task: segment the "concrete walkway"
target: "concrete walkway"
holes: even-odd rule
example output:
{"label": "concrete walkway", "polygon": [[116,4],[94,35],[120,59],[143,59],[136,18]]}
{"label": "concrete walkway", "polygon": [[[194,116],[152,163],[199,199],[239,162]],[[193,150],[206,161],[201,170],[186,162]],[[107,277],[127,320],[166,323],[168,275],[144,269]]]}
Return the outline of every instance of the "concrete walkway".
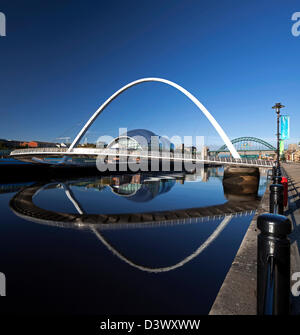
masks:
{"label": "concrete walkway", "polygon": [[[210,311],[210,315],[256,315],[256,305],[257,301],[256,296],[257,264],[257,236],[259,232],[256,227],[257,216],[263,213],[269,212],[269,184],[266,191],[239,249],[236,256]],[[292,223],[293,230],[289,237],[291,244],[291,275],[295,272],[300,272],[300,173],[300,164],[282,163],[283,173],[288,177],[289,184],[288,203],[285,214],[289,217]],[[291,310],[292,314],[300,314],[300,297],[291,297]]]}
{"label": "concrete walkway", "polygon": [[258,232],[256,224],[257,218],[262,213],[268,212],[269,208],[269,184],[268,184],[264,195],[253,219],[252,220],[235,258],[227,275],[222,285],[214,303],[210,311],[209,315],[256,315],[256,301],[257,265],[257,238]]}

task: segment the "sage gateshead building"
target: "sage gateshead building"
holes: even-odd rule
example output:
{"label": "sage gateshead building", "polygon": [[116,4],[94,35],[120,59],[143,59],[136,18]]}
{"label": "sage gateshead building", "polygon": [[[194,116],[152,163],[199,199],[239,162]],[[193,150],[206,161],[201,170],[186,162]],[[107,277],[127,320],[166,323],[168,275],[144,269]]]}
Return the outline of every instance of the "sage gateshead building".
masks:
{"label": "sage gateshead building", "polygon": [[127,132],[119,136],[111,141],[107,146],[108,149],[121,149],[119,150],[125,149],[129,151],[142,150],[157,150],[161,151],[174,152],[174,144],[170,142],[167,138],[159,135],[157,135],[153,132],[145,129],[135,129]]}

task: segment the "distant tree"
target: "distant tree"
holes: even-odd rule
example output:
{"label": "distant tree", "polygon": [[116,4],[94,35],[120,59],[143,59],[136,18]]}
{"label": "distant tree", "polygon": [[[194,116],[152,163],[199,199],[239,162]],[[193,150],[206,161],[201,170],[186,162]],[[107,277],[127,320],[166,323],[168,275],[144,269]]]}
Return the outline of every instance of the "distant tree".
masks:
{"label": "distant tree", "polygon": [[96,144],[92,143],[86,143],[82,145],[84,146],[82,147],[91,148],[96,148]]}

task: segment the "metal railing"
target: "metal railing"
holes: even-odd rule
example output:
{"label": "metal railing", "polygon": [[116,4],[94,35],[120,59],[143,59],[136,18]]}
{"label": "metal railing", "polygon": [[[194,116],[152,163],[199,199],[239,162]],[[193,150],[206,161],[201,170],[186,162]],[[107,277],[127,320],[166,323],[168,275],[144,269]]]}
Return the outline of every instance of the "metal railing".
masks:
{"label": "metal railing", "polygon": [[69,149],[67,148],[60,148],[51,147],[47,148],[33,148],[17,149],[12,151],[11,153],[12,157],[14,155],[31,154],[43,153],[52,152],[56,152],[60,153],[65,152]]}
{"label": "metal railing", "polygon": [[141,157],[139,158],[170,159],[185,160],[206,162],[211,163],[215,162],[218,163],[230,163],[234,165],[247,165],[265,167],[271,167],[274,165],[273,161],[262,160],[260,159],[257,160],[237,159],[230,157],[203,157],[202,154],[198,154],[183,152],[185,153],[159,151],[137,150],[132,151],[130,150],[110,149],[96,148],[75,148],[68,152],[68,148],[56,148],[52,147],[50,148],[36,148],[18,149],[11,152],[11,156],[25,155],[44,154],[54,154],[77,155],[95,155],[112,156]]}

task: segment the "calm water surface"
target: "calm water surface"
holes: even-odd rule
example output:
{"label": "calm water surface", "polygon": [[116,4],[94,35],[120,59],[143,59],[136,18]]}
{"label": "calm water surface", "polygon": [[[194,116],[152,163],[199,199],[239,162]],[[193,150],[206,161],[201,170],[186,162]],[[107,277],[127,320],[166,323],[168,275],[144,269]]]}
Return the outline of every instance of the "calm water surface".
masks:
{"label": "calm water surface", "polygon": [[[1,302],[1,312],[14,313],[56,313],[71,314],[75,313],[98,314],[207,314],[211,307],[247,229],[253,215],[245,213],[229,218],[211,216],[204,218],[169,223],[103,225],[77,224],[57,221],[54,216],[46,217],[38,212],[25,214],[11,209],[10,202],[15,195],[24,205],[47,210],[53,213],[67,213],[80,217],[88,217],[94,214],[119,214],[153,212],[221,205],[227,202],[229,195],[224,195],[222,183],[223,169],[209,168],[201,175],[151,175],[141,174],[117,176],[100,176],[70,180],[51,180],[36,184],[34,180],[24,183],[1,183],[0,188],[0,210],[1,214],[0,235],[0,272],[5,273],[7,281],[7,295],[5,303]],[[265,178],[261,176],[258,196],[263,194],[265,187]],[[24,193],[34,189],[32,200],[28,200]],[[242,198],[238,201],[247,201],[253,204],[254,200]],[[219,229],[219,234],[214,238],[210,237]]]}

